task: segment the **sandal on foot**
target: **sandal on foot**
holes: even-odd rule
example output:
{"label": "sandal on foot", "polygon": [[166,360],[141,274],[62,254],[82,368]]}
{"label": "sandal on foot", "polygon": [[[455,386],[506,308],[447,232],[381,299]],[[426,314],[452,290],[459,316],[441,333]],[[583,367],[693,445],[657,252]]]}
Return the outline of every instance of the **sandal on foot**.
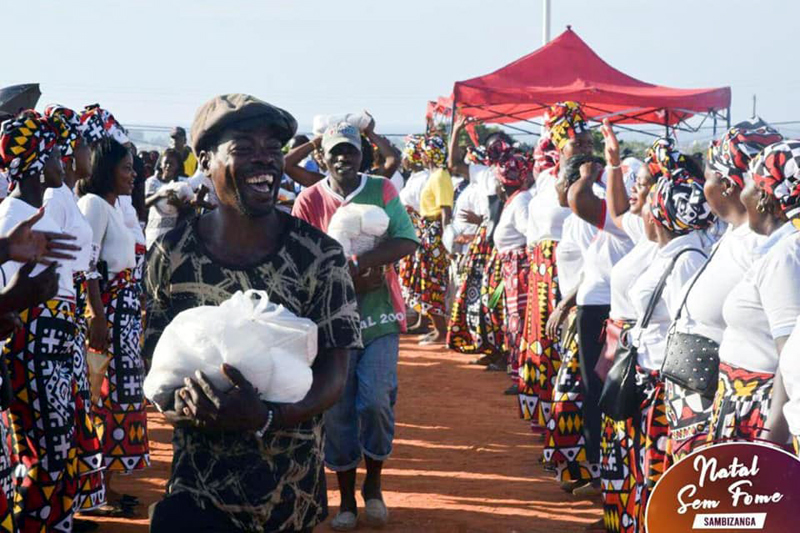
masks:
{"label": "sandal on foot", "polygon": [[330,524],[331,529],[338,531],[351,531],[357,528],[358,521],[357,514],[350,511],[340,511],[333,519]]}
{"label": "sandal on foot", "polygon": [[383,528],[388,522],[389,512],[385,504],[381,499],[374,498],[366,500],[364,521],[366,525],[375,528]]}

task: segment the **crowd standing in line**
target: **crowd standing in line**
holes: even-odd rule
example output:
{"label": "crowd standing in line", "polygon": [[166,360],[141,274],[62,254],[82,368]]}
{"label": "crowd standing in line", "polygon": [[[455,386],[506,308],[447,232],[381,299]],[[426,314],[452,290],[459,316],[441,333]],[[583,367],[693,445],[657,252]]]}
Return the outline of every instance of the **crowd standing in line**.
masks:
{"label": "crowd standing in line", "polygon": [[[596,155],[590,125],[578,102],[561,102],[549,108],[542,137],[531,150],[497,129],[478,146],[463,146],[461,134],[472,119],[457,115],[448,139],[440,132],[409,136],[402,151],[376,132],[376,120],[332,122],[314,138],[299,136],[291,113],[246,94],[214,97],[197,111],[189,144],[183,127],[172,130],[172,145],[160,154],[138,153],[114,115],[95,103],[78,112],[59,105],[19,112],[0,128],[0,166],[10,189],[0,204],[0,331],[4,337],[0,371],[0,531],[90,531],[93,516],[133,516],[140,502],[114,489],[114,476],[144,469],[150,462],[143,380],[159,336],[180,311],[203,305],[218,305],[238,290],[267,290],[272,301],[318,324],[319,344],[310,393],[294,405],[265,402],[238,368],[222,368],[231,387],[220,390],[202,372],[187,378],[183,386],[151,401],[174,426],[174,459],[165,497],[151,509],[151,531],[310,531],[328,516],[324,466],[335,472],[342,503],[330,526],[342,532],[391,520],[382,492],[382,468],[392,453],[400,334],[417,334],[419,345],[438,345],[477,358],[471,362],[508,374],[516,411],[544,446],[539,461],[565,492],[602,503],[604,518],[589,531],[645,532],[645,510],[651,490],[667,468],[703,445],[723,439],[766,439],[787,447],[800,435],[800,368],[797,362],[800,259],[800,141],[786,139],[759,118],[739,123],[712,142],[703,161],[679,151],[673,138],[657,138],[643,160],[622,157],[612,123],[602,123],[603,153]],[[333,219],[351,206],[380,211],[387,230],[366,248],[354,248],[327,235]],[[360,490],[365,506],[359,517],[356,470],[363,458],[367,471]],[[622,369],[632,370],[635,380],[622,380]]]}

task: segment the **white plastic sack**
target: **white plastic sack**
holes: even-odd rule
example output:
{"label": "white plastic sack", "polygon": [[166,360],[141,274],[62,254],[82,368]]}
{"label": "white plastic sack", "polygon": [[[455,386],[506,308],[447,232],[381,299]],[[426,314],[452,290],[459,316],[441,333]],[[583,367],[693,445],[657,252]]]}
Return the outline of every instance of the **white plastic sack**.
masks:
{"label": "white plastic sack", "polygon": [[387,232],[389,224],[389,218],[384,209],[377,206],[364,204],[346,204],[336,211],[329,222],[327,233],[341,244],[346,256],[363,253],[373,249]]}
{"label": "white plastic sack", "polygon": [[365,111],[358,113],[352,113],[333,115],[317,115],[313,117],[312,124],[312,131],[315,136],[319,136],[323,134],[328,127],[342,122],[346,122],[362,131],[368,126],[371,120]]}
{"label": "white plastic sack", "polygon": [[[179,199],[185,202],[191,201],[194,197],[194,193],[190,185],[184,181],[172,181],[161,186],[161,190],[174,191]],[[169,215],[178,215],[178,208],[170,204],[166,198],[162,198],[157,203],[159,210],[163,213]]]}
{"label": "white plastic sack", "polygon": [[311,366],[317,354],[317,326],[312,320],[298,317],[284,307],[270,303],[267,292],[251,290],[244,292],[239,291],[219,306],[203,306],[180,312],[165,329],[154,351],[151,369],[144,383],[145,396],[151,400],[182,386],[184,378],[193,376],[196,370],[202,371],[218,389],[229,390],[230,383],[219,368],[224,362],[235,367],[258,389],[262,398],[267,401],[294,403],[301,400],[307,393],[313,381]]}

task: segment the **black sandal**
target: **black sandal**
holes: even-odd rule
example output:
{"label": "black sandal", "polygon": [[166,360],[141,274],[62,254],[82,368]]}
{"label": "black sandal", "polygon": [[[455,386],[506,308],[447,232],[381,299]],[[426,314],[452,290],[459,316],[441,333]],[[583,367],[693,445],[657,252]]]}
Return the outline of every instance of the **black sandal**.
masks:
{"label": "black sandal", "polygon": [[131,518],[134,516],[133,509],[120,503],[107,503],[94,509],[85,511],[81,511],[81,515],[85,516],[89,516],[109,518]]}

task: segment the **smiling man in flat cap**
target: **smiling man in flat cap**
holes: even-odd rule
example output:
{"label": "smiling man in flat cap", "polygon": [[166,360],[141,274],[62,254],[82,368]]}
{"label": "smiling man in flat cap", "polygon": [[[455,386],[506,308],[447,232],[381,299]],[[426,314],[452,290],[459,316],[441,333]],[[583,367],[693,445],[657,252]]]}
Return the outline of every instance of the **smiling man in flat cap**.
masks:
{"label": "smiling man in flat cap", "polygon": [[218,305],[239,290],[266,290],[273,302],[317,323],[319,352],[313,366],[313,386],[305,398],[296,404],[264,403],[249,382],[234,368],[222,367],[232,386],[226,393],[217,389],[200,374],[187,381],[185,386],[154,401],[175,427],[173,440],[174,458],[166,497],[153,508],[151,532],[212,532],[224,531],[271,532],[309,531],[327,516],[326,489],[322,458],[322,412],[337,401],[345,382],[348,350],[361,347],[359,314],[347,264],[340,245],[310,225],[275,209],[284,164],[281,148],[295,134],[296,122],[289,113],[246,94],[217,96],[198,110],[192,129],[193,145],[203,172],[210,177],[219,199],[219,208],[168,232],[153,245],[148,257],[146,287],[149,298],[145,354],[150,355],[166,325],[182,310],[204,305]]}

